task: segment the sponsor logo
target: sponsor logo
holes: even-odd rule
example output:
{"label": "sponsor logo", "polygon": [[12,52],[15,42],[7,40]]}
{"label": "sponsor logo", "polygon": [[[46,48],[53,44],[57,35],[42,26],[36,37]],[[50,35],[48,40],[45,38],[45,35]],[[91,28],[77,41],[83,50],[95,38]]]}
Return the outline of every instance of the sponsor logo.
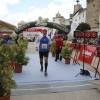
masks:
{"label": "sponsor logo", "polygon": [[83,50],[82,53],[83,54],[90,56],[92,55],[92,52],[90,52],[87,50]]}

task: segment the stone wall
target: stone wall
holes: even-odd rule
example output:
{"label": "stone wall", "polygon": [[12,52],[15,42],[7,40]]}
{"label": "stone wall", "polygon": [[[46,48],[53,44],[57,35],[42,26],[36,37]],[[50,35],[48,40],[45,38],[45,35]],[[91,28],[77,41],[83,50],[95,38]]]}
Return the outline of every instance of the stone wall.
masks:
{"label": "stone wall", "polygon": [[98,26],[99,25],[95,23],[95,21],[96,19],[99,23],[99,19],[100,13],[99,15],[100,9],[100,0],[86,0],[87,4],[86,18],[86,23],[90,24],[91,26],[91,28],[97,28]]}

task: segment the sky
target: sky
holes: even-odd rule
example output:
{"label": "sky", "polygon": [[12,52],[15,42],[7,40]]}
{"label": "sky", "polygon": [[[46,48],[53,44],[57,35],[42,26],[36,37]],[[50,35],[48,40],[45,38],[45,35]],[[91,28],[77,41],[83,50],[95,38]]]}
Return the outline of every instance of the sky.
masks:
{"label": "sky", "polygon": [[[17,26],[18,23],[22,21],[26,22],[30,22],[33,21],[38,20],[38,17],[41,16],[43,18],[49,18],[49,21],[52,22],[52,18],[55,17],[58,12],[58,10],[61,15],[62,17],[63,15],[65,19],[69,19],[69,15],[73,13],[74,9],[74,5],[77,4],[76,1],[77,0],[0,0],[0,20],[7,22],[16,26]],[[78,0],[81,2],[79,2],[82,6],[84,9],[86,6],[86,0]]]}

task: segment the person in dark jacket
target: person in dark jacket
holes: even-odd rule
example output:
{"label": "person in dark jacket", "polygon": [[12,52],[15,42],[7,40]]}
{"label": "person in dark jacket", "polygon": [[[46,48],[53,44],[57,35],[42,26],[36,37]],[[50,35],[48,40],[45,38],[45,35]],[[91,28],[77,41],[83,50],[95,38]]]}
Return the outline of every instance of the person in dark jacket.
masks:
{"label": "person in dark jacket", "polygon": [[8,35],[7,34],[3,34],[2,38],[0,40],[0,46],[2,46],[2,44],[7,44],[8,39]]}
{"label": "person in dark jacket", "polygon": [[100,46],[100,34],[97,40],[97,45]]}
{"label": "person in dark jacket", "polygon": [[[63,40],[60,35],[61,34],[57,34],[57,36],[55,40],[56,50],[56,56],[55,60],[57,63],[58,58],[59,60],[59,55],[61,52],[63,45]],[[60,60],[61,62],[62,58],[60,55]]]}

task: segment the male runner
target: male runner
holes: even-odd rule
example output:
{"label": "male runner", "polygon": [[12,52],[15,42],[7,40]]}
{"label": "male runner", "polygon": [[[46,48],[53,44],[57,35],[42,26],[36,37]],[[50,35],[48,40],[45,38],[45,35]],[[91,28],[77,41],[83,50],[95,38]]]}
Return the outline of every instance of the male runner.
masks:
{"label": "male runner", "polygon": [[[45,59],[45,65],[44,63],[45,67],[44,75],[47,75],[47,71],[48,61],[48,57],[49,49],[51,42],[50,37],[45,35],[47,35],[47,31],[48,30],[44,29],[42,31],[42,36],[38,36],[35,42],[36,44],[36,51],[40,50],[39,51],[40,63],[41,67],[40,71],[42,72],[43,70],[43,56]],[[38,49],[37,43],[39,43],[39,47]]]}

